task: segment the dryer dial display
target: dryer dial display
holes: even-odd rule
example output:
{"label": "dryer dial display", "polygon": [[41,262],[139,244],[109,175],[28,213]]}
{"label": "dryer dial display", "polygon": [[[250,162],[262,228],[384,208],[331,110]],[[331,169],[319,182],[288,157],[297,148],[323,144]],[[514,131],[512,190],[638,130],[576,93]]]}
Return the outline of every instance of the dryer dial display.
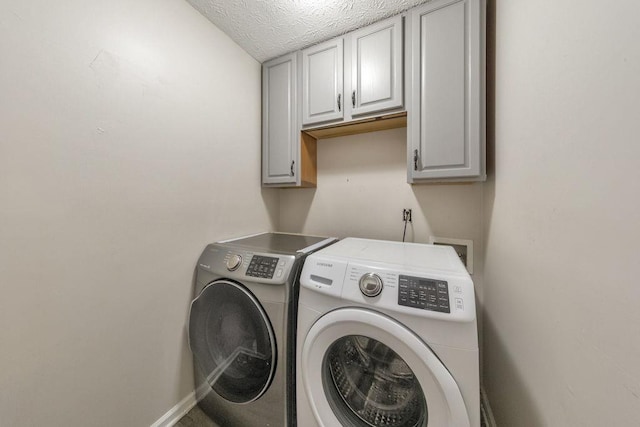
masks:
{"label": "dryer dial display", "polygon": [[243,257],[238,254],[233,254],[226,259],[226,268],[230,271],[234,271],[239,268],[242,263],[242,258]]}

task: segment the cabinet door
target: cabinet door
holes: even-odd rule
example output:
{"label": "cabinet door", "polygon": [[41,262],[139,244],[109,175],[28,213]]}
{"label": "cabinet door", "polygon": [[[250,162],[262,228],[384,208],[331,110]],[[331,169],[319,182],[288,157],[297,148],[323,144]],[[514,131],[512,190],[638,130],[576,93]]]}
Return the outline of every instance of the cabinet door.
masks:
{"label": "cabinet door", "polygon": [[296,54],[294,53],[263,63],[263,129],[262,133],[263,145],[263,169],[262,174],[263,184],[297,184],[298,167],[297,162],[300,130],[297,125],[296,99]]}
{"label": "cabinet door", "polygon": [[302,51],[302,83],[303,124],[308,125],[323,122],[343,119],[344,104],[343,93],[343,39],[339,38],[313,46]]}
{"label": "cabinet door", "polygon": [[352,90],[349,95],[352,108],[351,115],[356,116],[401,107],[403,103],[403,76],[402,51],[403,47],[402,16],[395,17],[369,26],[351,33],[351,80]]}
{"label": "cabinet door", "polygon": [[411,97],[408,127],[408,172],[409,182],[419,179],[458,179],[481,180],[485,179],[484,164],[484,13],[485,4],[483,0],[435,0],[410,12],[411,60],[411,83],[406,96]]}

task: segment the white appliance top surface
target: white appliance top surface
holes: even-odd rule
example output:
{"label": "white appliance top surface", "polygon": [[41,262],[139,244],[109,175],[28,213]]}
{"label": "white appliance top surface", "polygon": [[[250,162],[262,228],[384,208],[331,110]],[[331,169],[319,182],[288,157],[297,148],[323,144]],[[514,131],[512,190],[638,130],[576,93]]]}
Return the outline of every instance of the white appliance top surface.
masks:
{"label": "white appliance top surface", "polygon": [[415,243],[387,241],[356,238],[346,238],[316,253],[319,257],[330,257],[341,258],[347,261],[356,260],[367,263],[367,261],[386,264],[397,267],[401,270],[410,269],[425,269],[430,270],[435,269],[456,274],[467,274],[466,269],[451,246],[447,246]]}

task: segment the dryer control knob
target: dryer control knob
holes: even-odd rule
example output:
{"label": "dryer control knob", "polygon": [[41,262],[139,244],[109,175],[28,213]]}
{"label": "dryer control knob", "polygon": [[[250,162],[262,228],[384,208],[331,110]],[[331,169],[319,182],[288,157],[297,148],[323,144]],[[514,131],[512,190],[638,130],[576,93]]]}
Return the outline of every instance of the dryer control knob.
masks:
{"label": "dryer control knob", "polygon": [[242,263],[242,257],[237,254],[233,254],[235,255],[230,256],[228,260],[226,262],[226,266],[229,271],[234,271],[239,268],[239,267]]}
{"label": "dryer control knob", "polygon": [[370,297],[374,297],[380,294],[382,290],[383,286],[383,282],[381,278],[377,274],[371,273],[366,273],[360,278],[359,282],[359,286],[361,291],[365,296]]}

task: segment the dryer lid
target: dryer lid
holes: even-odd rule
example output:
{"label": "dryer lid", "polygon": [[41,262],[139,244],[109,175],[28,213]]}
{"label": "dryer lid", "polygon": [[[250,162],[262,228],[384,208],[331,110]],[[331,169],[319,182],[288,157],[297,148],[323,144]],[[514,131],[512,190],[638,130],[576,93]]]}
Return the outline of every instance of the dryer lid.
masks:
{"label": "dryer lid", "polygon": [[268,232],[241,238],[219,242],[220,243],[229,246],[238,247],[257,252],[270,253],[278,253],[282,254],[295,255],[299,253],[307,253],[335,241],[337,239],[324,237],[289,233],[282,233]]}

